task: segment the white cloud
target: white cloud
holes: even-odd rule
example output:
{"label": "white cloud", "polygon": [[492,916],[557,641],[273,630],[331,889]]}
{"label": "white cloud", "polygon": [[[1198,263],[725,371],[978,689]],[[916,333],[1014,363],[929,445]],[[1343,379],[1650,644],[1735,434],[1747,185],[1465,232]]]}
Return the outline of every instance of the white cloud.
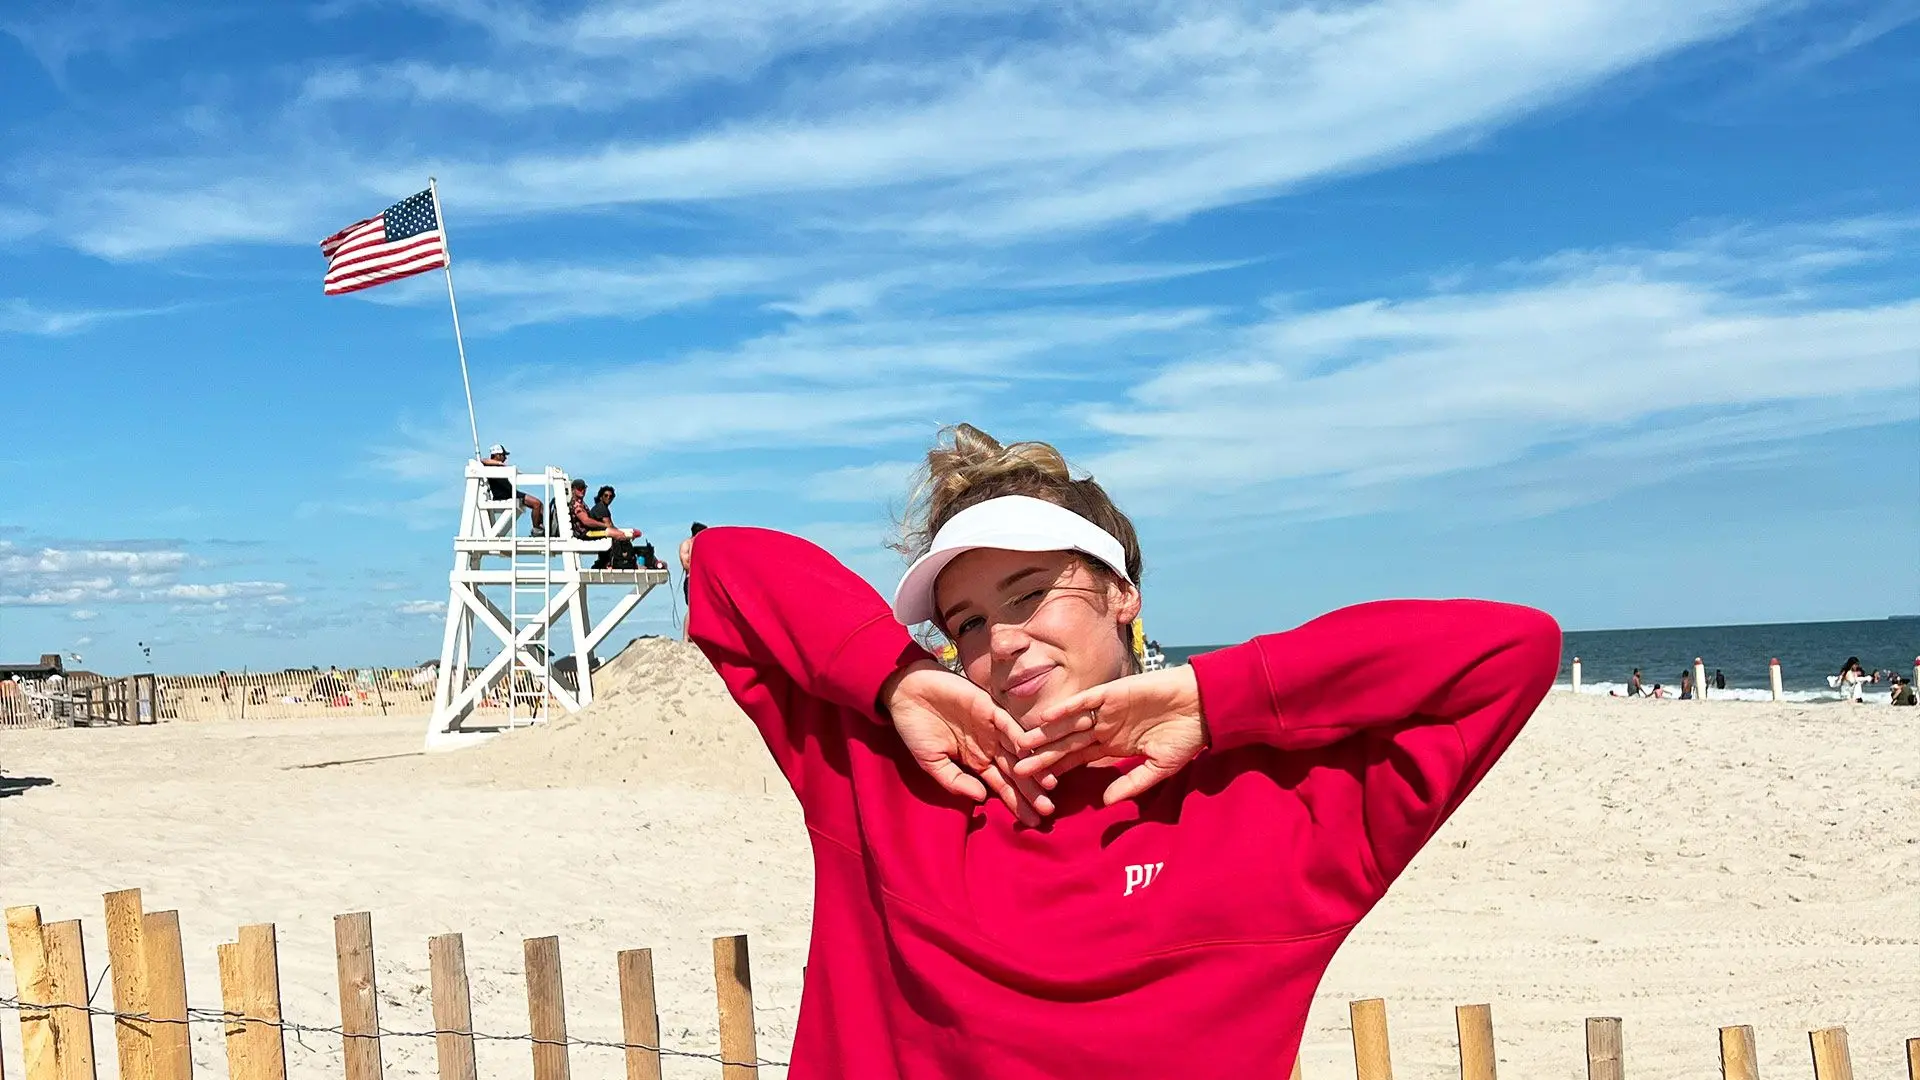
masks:
{"label": "white cloud", "polygon": [[90,546],[22,548],[8,541],[0,541],[0,606],[76,607],[69,615],[80,622],[97,618],[98,612],[88,605],[116,603],[163,603],[215,607],[242,600],[270,603],[291,603],[286,583],[263,581],[183,583],[176,579],[192,562],[184,551],[154,546]]}
{"label": "white cloud", "polygon": [[936,90],[906,99],[877,79],[869,97],[828,102],[665,140],[594,145],[574,154],[547,150],[453,168],[469,198],[492,207],[537,205],[557,208],[659,202],[854,195],[852,204],[818,212],[850,232],[883,228],[946,236],[1008,238],[1176,216],[1272,193],[1303,181],[1418,153],[1446,140],[1468,137],[1674,48],[1729,32],[1770,5],[1760,1],[1683,4],[1589,0],[1543,7],[1511,0],[1379,1],[1367,5],[1200,11],[1158,7],[1103,23],[1091,18],[1073,38],[1012,47],[1002,55],[916,63]]}
{"label": "white cloud", "polygon": [[23,10],[0,21],[0,32],[14,38],[59,80],[73,57],[101,53],[118,56],[145,42],[167,38],[181,29],[183,20],[176,14],[147,9],[144,5],[130,6],[110,0],[87,0],[46,8],[31,17]]}
{"label": "white cloud", "polygon": [[77,621],[90,621],[98,617],[98,612],[88,609],[76,609],[70,612],[70,617]]}
{"label": "white cloud", "polygon": [[1718,237],[1695,250],[1565,255],[1544,263],[1530,279],[1407,299],[1367,301],[1324,310],[1286,312],[1242,329],[1208,355],[1171,365],[1131,390],[1123,402],[1087,405],[1084,420],[1112,441],[1087,464],[1104,479],[1159,506],[1201,506],[1224,493],[1265,490],[1292,514],[1357,512],[1418,498],[1421,484],[1464,473],[1522,468],[1548,490],[1555,474],[1588,476],[1602,462],[1620,482],[1547,497],[1539,506],[1558,505],[1677,475],[1795,437],[1920,418],[1920,369],[1912,351],[1920,336],[1920,296],[1861,301],[1808,288],[1806,279],[1767,286],[1775,268],[1823,261],[1789,244],[1730,273]]}
{"label": "white cloud", "polygon": [[[796,260],[734,257],[682,259],[659,258],[632,264],[544,264],[478,259],[461,262],[459,272],[459,293],[476,315],[473,328],[483,332],[507,330],[519,326],[592,317],[643,318],[669,310],[698,305],[720,297],[762,294],[789,288],[807,269]],[[424,280],[368,298],[383,303],[444,303],[444,286]]]}
{"label": "white cloud", "polygon": [[[461,261],[459,295],[468,305],[463,324],[469,332],[498,332],[522,326],[598,317],[640,319],[729,299],[758,300],[765,309],[808,320],[835,315],[862,315],[910,300],[928,302],[957,293],[1049,294],[1183,278],[1248,265],[1245,261],[1190,263],[1103,263],[1082,255],[1048,256],[1037,269],[1023,264],[1025,260],[933,260],[872,253],[812,252],[786,255],[666,257],[600,262],[533,262],[478,258]],[[444,304],[444,287],[434,278],[414,278],[363,295],[364,300],[390,306],[436,306]]]}
{"label": "white cloud", "polygon": [[[699,478],[730,474],[732,489],[791,490],[813,501],[893,503],[904,496],[912,460],[939,424],[965,418],[1002,434],[1055,439],[1144,512],[1243,513],[1249,505],[1303,517],[1358,513],[1414,503],[1468,482],[1508,492],[1501,506],[1527,514],[1663,480],[1682,471],[1769,454],[1782,440],[1913,418],[1920,375],[1911,347],[1920,337],[1920,296],[1860,290],[1851,271],[1902,252],[1920,222],[1877,219],[1727,230],[1666,248],[1565,251],[1530,263],[1459,271],[1430,291],[1309,309],[1276,298],[1249,321],[1228,310],[1037,308],[913,317],[884,308],[863,320],[800,322],[726,350],[568,376],[592,387],[598,414],[622,417],[621,425],[582,428],[579,392],[536,371],[487,395],[516,402],[507,441],[555,463]],[[387,467],[406,478],[445,481],[463,455],[464,427],[451,421],[388,451]],[[811,462],[835,448],[852,451],[857,464],[765,466],[749,477],[734,470],[739,451],[804,451]]]}
{"label": "white cloud", "polygon": [[906,489],[910,478],[920,463],[911,461],[887,461],[869,465],[850,466],[815,474],[808,479],[802,490],[809,499],[829,502],[884,502],[890,499],[897,501]]}
{"label": "white cloud", "polygon": [[[43,336],[59,336],[82,332],[102,323],[164,313],[170,309],[95,308],[91,309],[46,309],[20,297],[0,301],[0,333],[16,333]],[[0,219],[0,240],[4,240],[5,221]]]}
{"label": "white cloud", "polygon": [[[832,4],[596,4],[550,19],[513,4],[445,3],[435,8],[482,23],[505,47],[498,71],[328,67],[307,83],[307,100],[404,93],[421,110],[450,99],[523,111],[554,85],[564,100],[630,100],[635,82],[667,86],[716,73],[738,78],[826,40],[877,51],[873,57],[784,69],[775,84],[729,99],[695,127],[669,126],[643,105],[628,123],[531,128],[524,138],[489,123],[485,140],[443,145],[429,162],[416,150],[417,109],[354,108],[356,145],[339,145],[339,116],[283,101],[256,119],[257,131],[191,140],[176,158],[155,161],[65,160],[55,152],[37,172],[56,232],[87,251],[121,259],[233,241],[305,242],[435,170],[465,215],[524,220],[547,212],[655,204],[699,204],[761,230],[868,238],[873,245],[1000,244],[1172,217],[1269,195],[1314,180],[1453,147],[1663,55],[1731,33],[1788,0],[1562,0],[1386,0],[1336,5],[1226,4],[1206,10],[1147,2],[1069,8],[1005,5],[1010,15],[1050,30],[1037,36],[939,34],[953,9],[927,3],[846,1]],[[928,53],[927,40],[988,42]],[[348,157],[363,166],[344,184],[335,163]],[[388,131],[366,121],[388,113],[406,118]],[[555,74],[553,55],[580,62]]]}
{"label": "white cloud", "polygon": [[160,589],[155,599],[192,602],[205,602],[252,598],[279,599],[288,587],[284,583],[265,581],[240,581],[202,584],[176,584]]}
{"label": "white cloud", "polygon": [[398,603],[394,608],[398,613],[407,616],[444,615],[447,609],[446,600],[411,600]]}
{"label": "white cloud", "polygon": [[[1103,383],[1157,343],[1196,332],[1213,314],[1199,309],[1111,311],[1049,307],[980,315],[877,318],[866,322],[801,323],[745,341],[732,350],[696,352],[673,359],[594,372],[527,370],[511,383],[481,388],[481,396],[514,404],[492,433],[522,454],[577,470],[653,469],[662,457],[705,453],[873,446],[929,432],[944,419],[964,413],[1018,381],[1088,381],[1088,358],[1098,359]],[[394,476],[445,483],[464,457],[464,416],[436,428],[417,429],[379,455],[381,464]],[[582,423],[590,379],[593,416],[620,418],[618,424]]]}
{"label": "white cloud", "polygon": [[15,207],[0,206],[0,244],[21,239],[35,234],[46,226],[47,220],[44,215]]}
{"label": "white cloud", "polygon": [[184,552],[173,550],[94,548],[64,549],[51,548],[21,549],[9,542],[0,542],[0,576],[16,579],[31,575],[70,575],[104,570],[120,576],[148,573],[174,573],[186,566],[188,559]]}

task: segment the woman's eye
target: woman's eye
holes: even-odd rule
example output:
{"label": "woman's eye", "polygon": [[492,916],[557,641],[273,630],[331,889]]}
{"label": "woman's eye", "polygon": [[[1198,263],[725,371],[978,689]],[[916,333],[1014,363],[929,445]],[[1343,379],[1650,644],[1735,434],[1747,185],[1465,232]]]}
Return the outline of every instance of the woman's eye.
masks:
{"label": "woman's eye", "polygon": [[976,616],[963,621],[953,632],[956,638],[966,635],[984,626],[984,620]]}
{"label": "woman's eye", "polygon": [[1019,605],[1024,605],[1042,598],[1048,590],[1044,588],[1036,589],[1018,598],[1015,603]]}

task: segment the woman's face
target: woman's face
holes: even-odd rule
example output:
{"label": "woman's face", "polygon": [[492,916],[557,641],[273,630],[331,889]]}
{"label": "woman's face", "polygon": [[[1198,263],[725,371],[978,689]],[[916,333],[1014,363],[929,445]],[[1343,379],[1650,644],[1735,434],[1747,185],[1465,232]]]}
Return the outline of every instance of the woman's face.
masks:
{"label": "woman's face", "polygon": [[956,647],[959,661],[968,679],[983,688],[1017,721],[1037,707],[1118,678],[1130,671],[1128,647],[1119,632],[1137,617],[1140,605],[1139,590],[1091,567],[1073,552],[1021,552],[979,548],[955,559],[938,577],[934,591],[939,625]]}

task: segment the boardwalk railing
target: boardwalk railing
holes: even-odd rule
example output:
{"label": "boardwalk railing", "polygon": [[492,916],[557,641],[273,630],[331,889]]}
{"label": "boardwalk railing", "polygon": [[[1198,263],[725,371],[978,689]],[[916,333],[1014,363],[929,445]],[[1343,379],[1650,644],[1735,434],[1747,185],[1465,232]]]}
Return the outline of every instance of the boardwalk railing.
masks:
{"label": "boardwalk railing", "polygon": [[[99,988],[89,989],[81,921],[43,922],[38,907],[12,907],[5,914],[18,996],[0,996],[0,1010],[17,1013],[25,1080],[96,1080],[92,1018],[111,1016],[120,1080],[192,1080],[189,1026],[218,1024],[224,1032],[229,1080],[287,1080],[286,1035],[310,1050],[307,1035],[340,1039],[344,1080],[383,1080],[383,1039],[433,1040],[440,1080],[477,1080],[476,1041],[521,1041],[529,1046],[532,1080],[569,1080],[569,1050],[579,1047],[622,1051],[628,1080],[660,1080],[663,1056],[709,1062],[724,1080],[757,1080],[760,1068],[788,1064],[758,1056],[747,937],[731,936],[712,940],[719,1039],[718,1049],[662,1046],[650,949],[632,949],[617,954],[621,1040],[569,1036],[557,937],[526,939],[523,944],[530,1031],[489,1034],[474,1030],[463,939],[457,932],[428,939],[432,1030],[393,1030],[381,1025],[370,914],[354,913],[334,918],[340,1017],[338,1024],[295,1021],[282,1014],[276,932],[273,924],[246,925],[216,949],[222,1002],[219,1010],[190,1004],[178,912],[145,912],[138,889],[106,894],[105,922],[112,1005],[93,1003]],[[1350,1003],[1356,1080],[1393,1080],[1385,1007],[1381,998]],[[1491,1007],[1480,1003],[1456,1008],[1461,1080],[1497,1080]],[[1621,1019],[1597,1016],[1585,1021],[1588,1080],[1626,1080]],[[1837,1027],[1808,1032],[1813,1080],[1853,1080],[1845,1030]],[[1719,1029],[1722,1080],[1758,1080],[1754,1030],[1740,1026]],[[1920,1038],[1906,1040],[1908,1080],[1920,1080]],[[1291,1076],[1302,1080],[1297,1059]]]}

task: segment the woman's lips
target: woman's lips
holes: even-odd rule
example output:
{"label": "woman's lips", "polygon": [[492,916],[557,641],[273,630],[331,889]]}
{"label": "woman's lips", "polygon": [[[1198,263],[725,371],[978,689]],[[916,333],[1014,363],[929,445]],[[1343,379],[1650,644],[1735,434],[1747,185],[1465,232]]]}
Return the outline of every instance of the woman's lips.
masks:
{"label": "woman's lips", "polygon": [[1038,695],[1049,674],[1056,669],[1056,665],[1048,665],[1021,675],[1018,679],[1009,681],[1005,689],[1006,696],[1013,698],[1028,698]]}

